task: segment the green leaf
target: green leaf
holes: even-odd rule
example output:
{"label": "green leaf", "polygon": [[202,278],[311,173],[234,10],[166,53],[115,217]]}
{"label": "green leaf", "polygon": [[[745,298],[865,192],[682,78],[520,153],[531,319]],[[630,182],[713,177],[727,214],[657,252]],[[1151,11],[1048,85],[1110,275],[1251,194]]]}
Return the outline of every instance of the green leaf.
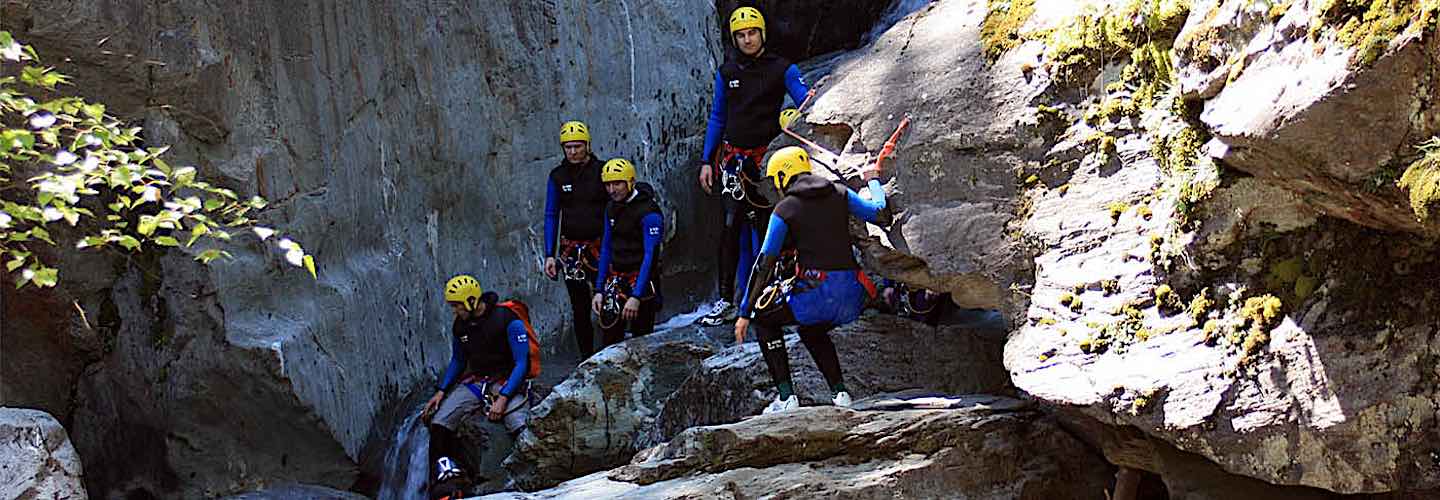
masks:
{"label": "green leaf", "polygon": [[209,212],[213,212],[217,210],[222,207],[225,203],[224,201],[218,198],[209,198],[204,203],[204,207],[205,211]]}
{"label": "green leaf", "polygon": [[25,264],[26,259],[23,257],[16,257],[6,263],[6,268],[7,272],[13,272],[17,269]]}
{"label": "green leaf", "polygon": [[55,244],[50,235],[46,230],[40,227],[35,227],[30,230],[33,236],[52,245]]}
{"label": "green leaf", "polygon": [[104,245],[108,242],[104,237],[98,236],[89,236],[77,243],[77,249],[81,249],[93,247],[99,247]]}
{"label": "green leaf", "polygon": [[138,233],[145,236],[150,236],[155,230],[157,226],[157,217],[150,215],[141,215],[137,229]]}
{"label": "green leaf", "polygon": [[196,224],[191,231],[191,236],[186,244],[187,247],[192,246],[198,239],[209,231],[209,226],[202,222]]}
{"label": "green leaf", "polygon": [[84,114],[92,119],[98,120],[102,118],[105,112],[105,106],[102,104],[87,104],[82,107],[82,111]]}
{"label": "green leaf", "polygon": [[209,249],[200,253],[200,254],[194,259],[203,263],[208,264],[215,259],[220,257],[222,255],[222,251],[218,249]]}
{"label": "green leaf", "polygon": [[179,243],[176,238],[169,236],[161,236],[154,239],[155,243],[162,246],[173,247],[178,247]]}
{"label": "green leaf", "polygon": [[117,241],[121,246],[129,250],[137,250],[140,246],[139,240],[129,235],[123,235]]}
{"label": "green leaf", "polygon": [[37,269],[32,281],[38,286],[47,288],[55,286],[58,281],[58,269],[41,266]]}
{"label": "green leaf", "polygon": [[304,266],[309,272],[312,276],[312,279],[318,280],[318,277],[313,257],[310,255],[305,255],[303,259]]}

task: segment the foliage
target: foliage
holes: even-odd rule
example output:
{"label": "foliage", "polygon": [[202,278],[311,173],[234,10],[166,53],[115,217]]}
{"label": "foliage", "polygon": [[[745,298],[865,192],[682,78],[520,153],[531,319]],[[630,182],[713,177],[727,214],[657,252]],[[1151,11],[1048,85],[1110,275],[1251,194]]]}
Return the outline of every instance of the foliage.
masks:
{"label": "foliage", "polygon": [[[73,245],[76,249],[138,252],[167,247],[193,248],[196,260],[205,263],[230,255],[218,245],[231,239],[233,231],[249,231],[283,251],[288,262],[315,274],[314,259],[290,238],[274,237],[275,230],[257,225],[251,215],[267,205],[261,197],[242,199],[233,191],[199,180],[195,167],[173,167],[161,158],[169,148],[145,146],[140,127],[128,127],[106,112],[105,106],[59,92],[71,79],[43,65],[33,48],[15,41],[9,32],[0,31],[0,261],[5,262],[5,273],[14,275],[16,286],[53,287],[59,280],[59,270],[46,264],[36,245]],[[56,227],[62,223],[74,229],[62,232],[74,238],[60,238]]]}

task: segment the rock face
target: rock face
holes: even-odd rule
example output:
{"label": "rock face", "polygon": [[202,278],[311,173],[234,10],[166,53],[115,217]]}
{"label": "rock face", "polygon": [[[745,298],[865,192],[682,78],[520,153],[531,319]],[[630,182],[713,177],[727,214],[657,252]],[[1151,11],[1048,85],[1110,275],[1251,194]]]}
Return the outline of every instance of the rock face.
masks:
{"label": "rock face", "polygon": [[637,439],[642,430],[652,425],[667,398],[703,361],[717,350],[714,344],[690,331],[682,329],[633,339],[607,348],[581,364],[570,378],[556,387],[553,392],[533,409],[528,430],[520,434],[514,454],[505,461],[517,485],[525,489],[547,488],[565,480],[624,464],[640,449]]}
{"label": "rock face", "polygon": [[[1434,314],[1424,285],[1440,273],[1425,240],[1374,229],[1429,235],[1389,179],[1371,183],[1374,175],[1412,148],[1405,143],[1436,132],[1427,103],[1435,93],[1425,82],[1434,69],[1434,28],[1395,38],[1376,60],[1365,62],[1308,14],[1309,1],[1271,11],[1241,2],[1208,2],[1195,5],[1175,40],[1174,87],[1151,107],[1109,114],[1109,104],[1141,99],[1122,62],[1099,71],[1091,88],[1108,88],[1101,101],[1065,101],[1063,92],[1047,92],[1045,104],[1067,122],[1086,110],[1087,118],[1062,125],[1041,160],[1047,165],[1071,165],[1062,173],[1041,168],[1038,184],[1024,193],[1032,209],[1025,220],[1023,238],[1037,248],[1024,323],[1008,342],[1004,360],[1018,389],[1054,405],[1077,408],[1109,425],[1134,426],[1153,438],[1218,464],[1224,471],[1275,484],[1314,487],[1341,493],[1423,492],[1435,489],[1440,475],[1430,454],[1437,425],[1433,362]],[[1166,477],[1174,495],[1203,484]],[[1031,50],[1028,42],[1000,60]],[[1166,473],[1153,461],[1144,469]]]}
{"label": "rock face", "polygon": [[45,499],[58,498],[82,500],[89,497],[82,482],[83,472],[81,461],[64,428],[49,414],[39,410],[0,408],[0,497]]}
{"label": "rock face", "polygon": [[[75,77],[77,90],[109,105],[112,114],[147,126],[147,141],[174,146],[170,163],[195,163],[209,180],[274,201],[261,218],[290,232],[318,258],[320,279],[313,282],[237,236],[233,261],[202,269],[181,252],[119,265],[106,285],[65,292],[92,318],[114,314],[73,399],[76,445],[96,473],[86,477],[96,495],[149,494],[184,497],[222,495],[289,481],[348,488],[365,444],[391,435],[375,418],[410,391],[428,385],[448,354],[448,317],[437,291],[448,276],[465,271],[479,276],[486,288],[529,300],[547,347],[573,344],[560,336],[565,293],[538,274],[544,177],[561,156],[554,139],[559,122],[577,117],[590,123],[599,155],[628,157],[660,192],[671,215],[667,259],[674,271],[705,269],[685,251],[710,247],[699,232],[674,230],[710,220],[707,210],[689,210],[696,190],[689,162],[698,156],[717,46],[712,3],[696,0],[642,0],[600,3],[527,2],[474,5],[393,0],[353,9],[321,4],[125,2],[6,2],[0,26],[36,47],[46,62]],[[11,327],[7,294],[6,352],[14,339],[68,334],[76,320]],[[71,299],[40,307],[54,318],[77,318]],[[73,358],[53,363],[69,378],[80,372]],[[64,401],[68,396],[21,393],[27,400]]]}
{"label": "rock face", "polygon": [[752,418],[739,423],[689,429],[671,442],[645,451],[629,465],[566,483],[557,488],[532,495],[504,494],[485,498],[720,498],[777,496],[863,498],[1090,498],[1106,484],[1109,468],[1084,445],[1037,412],[1025,409],[1020,401],[990,396],[968,396],[949,400],[956,408],[858,411],[833,407],[815,407]]}
{"label": "rock face", "polygon": [[[950,393],[1003,391],[1009,387],[1008,377],[1000,363],[1004,339],[994,333],[953,326],[929,327],[921,323],[886,315],[868,314],[857,321],[832,332],[849,390],[856,399],[880,393],[919,388]],[[642,441],[643,446],[651,446],[667,441],[688,427],[729,423],[757,414],[775,397],[775,388],[756,342],[748,342],[741,346],[728,348],[709,358],[667,397],[653,427],[648,429]],[[810,356],[795,333],[785,337],[796,391],[804,405],[830,404],[832,395]]]}

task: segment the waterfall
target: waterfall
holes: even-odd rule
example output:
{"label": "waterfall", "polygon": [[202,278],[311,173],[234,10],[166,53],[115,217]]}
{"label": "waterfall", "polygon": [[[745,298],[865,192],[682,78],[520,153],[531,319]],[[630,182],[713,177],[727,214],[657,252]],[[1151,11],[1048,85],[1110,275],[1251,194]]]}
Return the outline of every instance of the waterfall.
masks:
{"label": "waterfall", "polygon": [[429,498],[425,490],[429,470],[428,455],[428,430],[420,418],[420,413],[423,408],[418,408],[397,429],[390,448],[385,455],[381,487],[376,498],[380,500],[404,500]]}

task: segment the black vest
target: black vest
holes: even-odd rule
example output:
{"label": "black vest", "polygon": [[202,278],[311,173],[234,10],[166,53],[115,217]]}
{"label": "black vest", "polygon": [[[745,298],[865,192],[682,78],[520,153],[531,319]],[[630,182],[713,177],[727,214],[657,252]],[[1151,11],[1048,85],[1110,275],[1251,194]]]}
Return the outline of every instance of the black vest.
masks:
{"label": "black vest", "polygon": [[811,174],[798,177],[786,192],[786,196],[775,206],[775,213],[785,222],[788,229],[785,247],[797,249],[797,261],[803,270],[857,270],[861,267],[856,263],[852,250],[852,241],[848,226],[849,213],[847,196],[848,190],[843,184],[830,182],[819,176]]}
{"label": "black vest", "polygon": [[[651,186],[646,183],[637,183],[635,187],[636,194],[632,200],[622,203],[610,202],[606,209],[609,216],[610,232],[610,245],[611,271],[625,273],[638,271],[644,259],[644,238],[642,220],[649,213],[662,213],[656,201]],[[657,246],[650,276],[658,276],[660,250]]]}
{"label": "black vest", "polygon": [[460,340],[460,344],[467,357],[467,373],[475,373],[488,376],[507,377],[513,370],[515,366],[509,343],[507,328],[512,321],[520,319],[510,309],[496,305],[488,305],[484,315],[467,320],[455,319],[453,326],[453,334]]}
{"label": "black vest", "polygon": [[785,73],[793,63],[767,50],[758,59],[740,55],[723,64],[719,70],[724,88],[726,103],[726,124],[724,134],[724,141],[741,148],[753,148],[767,145],[781,133],[778,121],[787,91],[785,84]]}
{"label": "black vest", "polygon": [[592,155],[588,162],[580,165],[572,165],[564,161],[550,172],[549,180],[557,187],[557,202],[561,216],[559,234],[564,238],[574,240],[596,240],[601,238],[603,229],[603,212],[608,196],[601,180],[601,169],[604,164]]}

